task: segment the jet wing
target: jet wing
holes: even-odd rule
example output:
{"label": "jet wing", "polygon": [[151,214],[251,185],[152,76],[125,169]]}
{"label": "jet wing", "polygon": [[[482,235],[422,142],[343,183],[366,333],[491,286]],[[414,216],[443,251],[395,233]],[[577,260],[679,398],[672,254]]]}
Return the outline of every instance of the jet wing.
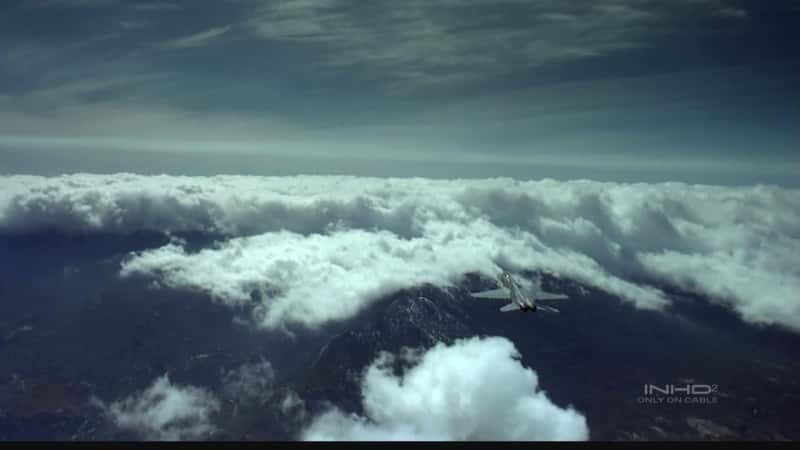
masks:
{"label": "jet wing", "polygon": [[470,293],[470,296],[477,298],[496,299],[502,299],[509,300],[511,297],[509,289],[501,288],[490,290],[478,292]]}
{"label": "jet wing", "polygon": [[534,292],[533,297],[537,300],[557,300],[568,299],[568,296],[564,294],[559,294],[551,293],[543,291],[539,291],[535,293]]}
{"label": "jet wing", "polygon": [[514,303],[511,303],[506,305],[501,308],[500,309],[501,312],[508,312],[521,310],[518,304]]}
{"label": "jet wing", "polygon": [[534,287],[526,289],[526,291],[530,296],[536,300],[559,300],[569,298],[564,294],[559,294],[547,292],[543,290],[538,286],[534,286]]}

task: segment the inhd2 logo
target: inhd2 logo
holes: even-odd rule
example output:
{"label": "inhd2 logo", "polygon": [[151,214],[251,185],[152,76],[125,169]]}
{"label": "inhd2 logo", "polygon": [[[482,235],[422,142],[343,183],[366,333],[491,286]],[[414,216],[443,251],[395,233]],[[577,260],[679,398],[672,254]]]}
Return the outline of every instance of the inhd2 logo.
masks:
{"label": "inhd2 logo", "polygon": [[687,383],[685,384],[666,384],[662,385],[646,384],[643,385],[643,394],[637,398],[637,402],[641,404],[714,404],[718,403],[718,398],[719,386],[715,384],[707,384]]}

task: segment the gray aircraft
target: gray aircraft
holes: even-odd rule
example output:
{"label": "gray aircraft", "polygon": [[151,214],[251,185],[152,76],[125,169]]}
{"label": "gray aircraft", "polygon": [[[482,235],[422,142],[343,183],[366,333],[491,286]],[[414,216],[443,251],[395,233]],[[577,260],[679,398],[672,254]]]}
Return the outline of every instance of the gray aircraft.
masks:
{"label": "gray aircraft", "polygon": [[501,312],[519,311],[526,312],[544,311],[558,313],[559,311],[555,308],[537,303],[540,300],[559,300],[569,298],[565,295],[546,292],[542,290],[540,280],[537,281],[532,288],[528,289],[524,288],[511,274],[505,272],[500,275],[498,279],[500,287],[496,289],[479,292],[470,293],[471,297],[486,299],[497,299],[510,300],[510,303],[500,308]]}

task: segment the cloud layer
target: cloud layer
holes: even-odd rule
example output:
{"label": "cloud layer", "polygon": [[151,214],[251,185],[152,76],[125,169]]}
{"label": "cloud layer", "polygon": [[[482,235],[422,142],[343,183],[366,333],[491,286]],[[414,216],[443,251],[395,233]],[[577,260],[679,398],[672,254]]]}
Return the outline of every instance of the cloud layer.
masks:
{"label": "cloud layer", "polygon": [[560,182],[550,180],[523,182],[507,179],[471,180],[382,179],[346,177],[152,177],[120,174],[112,176],[78,175],[50,178],[22,176],[0,177],[0,232],[13,234],[49,230],[69,232],[101,231],[119,233],[147,230],[172,233],[198,231],[225,236],[213,246],[190,253],[179,240],[163,247],[131,255],[121,267],[121,276],[148,276],[167,288],[199,290],[228,305],[254,304],[255,319],[269,328],[293,323],[313,327],[328,321],[348,318],[382,295],[424,282],[445,286],[456,284],[467,271],[494,275],[503,270],[537,269],[549,271],[610,292],[641,308],[660,308],[670,303],[660,287],[675,286],[704,295],[735,310],[746,321],[800,328],[800,198],[799,191],[766,186],[735,188],[679,184],[623,184],[582,181]]}
{"label": "cloud layer", "polygon": [[585,417],[570,407],[562,408],[552,403],[539,387],[536,373],[519,362],[519,355],[513,344],[504,337],[480,338],[456,341],[451,347],[440,343],[426,352],[401,376],[395,376],[391,367],[394,357],[384,354],[368,367],[362,383],[363,404],[366,417],[346,414],[335,408],[317,416],[302,433],[302,438],[308,440],[587,440],[589,433]]}
{"label": "cloud layer", "polygon": [[160,440],[186,440],[203,439],[216,430],[211,419],[212,415],[221,408],[219,401],[211,392],[192,386],[174,385],[166,374],[156,379],[151,386],[140,392],[134,393],[120,400],[107,404],[95,399],[95,404],[101,407],[109,418],[113,420],[118,427],[140,433],[145,439]]}

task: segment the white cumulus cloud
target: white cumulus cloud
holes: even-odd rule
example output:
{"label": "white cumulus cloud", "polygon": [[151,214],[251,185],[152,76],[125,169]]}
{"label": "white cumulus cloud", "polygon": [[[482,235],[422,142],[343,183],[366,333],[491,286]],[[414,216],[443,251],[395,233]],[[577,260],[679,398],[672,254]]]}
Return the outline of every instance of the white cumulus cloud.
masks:
{"label": "white cumulus cloud", "polygon": [[513,344],[504,337],[462,339],[449,346],[440,343],[426,352],[402,376],[396,376],[391,369],[392,356],[384,354],[368,367],[362,382],[362,394],[365,417],[346,413],[334,408],[316,417],[300,435],[305,440],[587,440],[589,435],[586,418],[573,408],[556,406],[539,387],[536,373],[519,362],[519,355]]}
{"label": "white cumulus cloud", "polygon": [[173,384],[167,375],[156,379],[151,386],[142,391],[134,393],[122,399],[108,404],[95,399],[95,404],[101,407],[109,418],[113,420],[118,427],[140,433],[145,439],[158,440],[191,440],[207,438],[216,428],[212,421],[212,415],[220,409],[219,400],[209,391],[189,385],[185,386]]}
{"label": "white cumulus cloud", "polygon": [[256,300],[255,319],[268,328],[294,324],[315,327],[328,321],[349,318],[380,296],[425,282],[445,287],[456,284],[467,271],[495,275],[501,270],[545,270],[606,291],[642,308],[661,308],[670,302],[660,288],[672,285],[700,294],[729,307],[751,323],[776,324],[800,331],[800,191],[769,186],[735,187],[688,185],[680,183],[634,184],[569,181],[383,179],[333,176],[260,177],[240,176],[195,177],[80,174],[60,177],[0,176],[0,233],[25,233],[41,231],[126,233],[145,230],[172,233],[199,231],[224,236],[216,245],[189,252],[178,239],[163,247],[133,254],[122,265],[120,275],[151,277],[162,287],[201,291],[232,307]]}

